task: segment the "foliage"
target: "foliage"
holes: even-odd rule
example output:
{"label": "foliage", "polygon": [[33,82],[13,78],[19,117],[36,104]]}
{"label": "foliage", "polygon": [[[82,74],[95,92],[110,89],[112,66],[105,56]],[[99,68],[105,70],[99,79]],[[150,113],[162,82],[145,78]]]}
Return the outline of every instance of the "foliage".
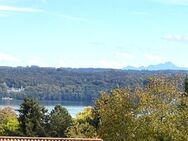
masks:
{"label": "foliage", "polygon": [[187,75],[184,82],[185,94],[188,95],[188,77]]}
{"label": "foliage", "polygon": [[180,112],[179,106],[181,103],[182,96],[176,89],[173,82],[167,81],[169,80],[154,78],[156,79],[150,80],[150,81],[149,85],[145,89],[141,91],[137,91],[137,95],[139,96],[139,106],[138,111],[139,115],[137,120],[139,124],[138,123],[139,127],[137,129],[137,135],[139,139],[145,141],[145,140],[162,141],[160,140],[167,141],[171,140],[175,141],[186,140],[187,136],[181,133],[187,130],[181,130],[180,126],[184,126],[181,122],[186,119],[181,118],[180,116],[182,112]]}
{"label": "foliage", "polygon": [[74,120],[72,125],[68,128],[67,133],[66,133],[68,137],[77,138],[92,138],[97,137],[97,133],[96,130],[97,130],[94,123],[95,123],[95,119],[96,119],[94,114],[93,109],[92,107],[86,107],[83,112],[81,112],[77,114],[75,119]]}
{"label": "foliage", "polygon": [[66,137],[65,133],[66,129],[70,126],[72,122],[72,118],[70,114],[68,113],[67,109],[63,107],[60,105],[56,105],[54,109],[51,112],[49,116],[48,127],[48,136],[55,137]]}
{"label": "foliage", "polygon": [[39,105],[39,103],[32,99],[26,98],[22,104],[21,105],[19,111],[19,118],[18,118],[20,125],[20,131],[21,135],[26,136],[44,136],[46,135],[45,130],[45,123],[46,117],[45,113],[47,112],[43,106]]}
{"label": "foliage", "polygon": [[102,93],[100,98],[96,103],[95,107],[98,111],[99,112],[100,122],[98,132],[99,136],[106,141],[112,141],[119,140],[117,141],[134,140],[135,138],[136,116],[135,112],[136,106],[132,100],[131,102],[131,96],[129,91],[125,89],[114,89],[110,94]]}
{"label": "foliage", "polygon": [[11,108],[7,107],[6,108],[0,109],[0,135],[16,135],[18,130],[19,124],[19,122],[18,121],[15,113]]}
{"label": "foliage", "polygon": [[95,128],[87,122],[83,123],[80,123],[76,121],[72,122],[74,123],[68,128],[66,135],[67,133],[67,137],[76,138],[93,138],[97,137],[96,128]]}
{"label": "foliage", "polygon": [[[100,92],[105,91],[107,92],[115,88],[123,88],[128,87],[133,89],[139,85],[142,87],[147,83],[147,78],[151,76],[158,76],[163,75],[167,77],[173,78],[174,76],[179,75],[181,80],[179,82],[181,90],[184,88],[181,85],[188,71],[128,71],[112,69],[81,69],[59,68],[42,68],[35,66],[30,67],[18,67],[14,68],[10,67],[0,67],[0,97],[8,96],[15,99],[19,99],[23,100],[24,97],[33,97],[39,100],[72,100],[74,101],[79,100],[84,100],[91,101],[94,99],[98,98]],[[15,91],[11,89],[14,88],[17,90],[24,88],[20,91]]]}
{"label": "foliage", "polygon": [[144,86],[138,87],[134,89],[118,88],[108,92],[102,92],[93,107],[86,107],[83,112],[78,113],[75,118],[72,118],[66,109],[60,105],[56,105],[54,109],[49,113],[45,110],[43,106],[39,105],[39,103],[32,99],[25,99],[20,107],[18,121],[19,119],[19,125],[15,113],[10,110],[5,109],[0,111],[0,135],[15,135],[19,126],[20,135],[27,136],[40,136],[63,137],[93,138],[97,137],[101,138],[105,141],[158,141],[184,141],[188,140],[188,102],[187,89],[188,81],[186,78],[183,82],[184,82],[185,91],[180,91],[179,86],[181,86],[180,77],[166,77],[159,76],[152,78],[151,77],[145,82]]}
{"label": "foliage", "polygon": [[171,80],[160,78],[153,78],[155,79],[150,79],[147,85],[144,89],[138,88],[131,94],[129,90],[123,89],[119,89],[113,90],[110,94],[102,93],[100,99],[96,103],[95,108],[99,111],[100,122],[98,132],[99,136],[103,138],[106,141],[124,141],[128,140],[137,141],[137,140],[142,141],[184,141],[188,139],[188,104],[188,97],[176,89],[176,80]]}

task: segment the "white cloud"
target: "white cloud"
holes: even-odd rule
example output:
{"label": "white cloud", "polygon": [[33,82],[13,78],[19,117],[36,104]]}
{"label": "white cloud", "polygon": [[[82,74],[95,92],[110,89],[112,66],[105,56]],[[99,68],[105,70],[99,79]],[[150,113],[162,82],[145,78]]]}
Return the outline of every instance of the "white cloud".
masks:
{"label": "white cloud", "polygon": [[12,63],[16,62],[14,63],[19,63],[20,61],[17,57],[9,54],[1,53],[0,54],[0,62],[5,62]]}
{"label": "white cloud", "polygon": [[18,7],[12,6],[0,5],[0,11],[4,11],[15,12],[43,12],[43,10],[39,9],[32,8]]}
{"label": "white cloud", "polygon": [[153,54],[144,54],[144,58],[148,61],[154,62],[155,63],[159,63],[163,62],[163,58],[161,56]]}
{"label": "white cloud", "polygon": [[166,35],[162,37],[162,39],[172,41],[188,41],[188,35],[182,35],[176,34],[172,35],[174,34],[168,34],[170,35]]}

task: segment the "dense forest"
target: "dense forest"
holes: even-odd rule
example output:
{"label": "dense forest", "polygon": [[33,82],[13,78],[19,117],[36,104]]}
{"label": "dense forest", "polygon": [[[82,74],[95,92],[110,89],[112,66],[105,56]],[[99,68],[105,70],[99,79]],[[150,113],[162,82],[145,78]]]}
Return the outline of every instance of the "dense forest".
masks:
{"label": "dense forest", "polygon": [[154,76],[160,76],[162,75],[166,77],[178,77],[179,84],[178,88],[182,89],[182,81],[186,76],[188,72],[186,71],[136,71],[130,70],[106,69],[90,69],[92,68],[84,69],[58,68],[41,68],[37,66],[32,66],[30,67],[15,67],[17,68],[9,67],[0,67],[0,97],[11,97],[15,99],[22,99],[27,96],[36,98],[40,100],[85,100],[89,101],[94,99],[99,96],[99,92],[104,91],[109,91],[115,88],[127,88],[133,89],[138,86],[144,86],[147,82],[148,78]]}
{"label": "dense forest", "polygon": [[180,92],[176,87],[177,81],[176,79],[167,79],[163,77],[157,77],[149,79],[147,84],[142,88],[138,87],[133,91],[129,89],[114,89],[109,92],[102,92],[92,107],[87,107],[73,118],[69,113],[67,109],[61,105],[56,105],[50,113],[47,109],[34,99],[26,98],[20,106],[18,116],[12,109],[8,108],[0,109],[0,135],[5,136],[50,137],[77,138],[100,138],[106,141],[188,141],[188,77],[184,81],[184,91]]}

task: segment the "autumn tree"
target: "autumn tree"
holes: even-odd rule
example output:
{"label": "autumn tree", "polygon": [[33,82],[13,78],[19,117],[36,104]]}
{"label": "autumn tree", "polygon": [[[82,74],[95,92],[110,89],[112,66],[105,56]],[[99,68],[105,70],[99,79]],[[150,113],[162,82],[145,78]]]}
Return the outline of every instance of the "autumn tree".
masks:
{"label": "autumn tree", "polygon": [[18,120],[17,119],[16,113],[13,111],[14,110],[8,107],[4,107],[6,108],[0,109],[0,135],[17,135],[19,124]]}
{"label": "autumn tree", "polygon": [[171,140],[176,141],[187,140],[188,136],[184,133],[187,133],[187,123],[188,119],[187,116],[188,112],[188,108],[187,108],[180,106],[183,100],[186,104],[188,99],[184,97],[181,93],[182,92],[177,91],[175,81],[166,79],[164,78],[153,78],[155,79],[151,79],[149,83],[145,89],[136,92],[139,98],[138,118],[137,120],[139,124],[139,126],[137,129],[137,135],[140,141],[150,140],[159,141],[169,141]]}
{"label": "autumn tree", "polygon": [[73,118],[73,122],[72,125],[68,128],[67,132],[67,136],[69,137],[76,138],[93,138],[97,137],[96,120],[97,118],[95,116],[94,109],[91,107],[88,107],[84,108],[84,111],[78,113],[74,119]]}
{"label": "autumn tree", "polygon": [[97,131],[99,136],[106,141],[116,141],[116,140],[120,141],[135,140],[135,136],[136,120],[137,117],[135,111],[136,113],[136,105],[133,100],[132,102],[133,96],[129,90],[123,89],[114,89],[110,94],[104,93],[102,93],[100,98],[96,101],[95,109],[97,109],[99,114],[100,120],[98,131]]}
{"label": "autumn tree", "polygon": [[154,78],[148,80],[147,86],[144,88],[138,88],[132,91],[125,89],[116,89],[109,93],[102,93],[101,97],[97,101],[94,108],[98,111],[99,117],[99,127],[97,131],[98,135],[105,141],[125,141],[129,140],[134,141],[140,140],[138,141],[183,141],[188,139],[188,97],[181,92],[177,90],[176,80],[160,77]]}

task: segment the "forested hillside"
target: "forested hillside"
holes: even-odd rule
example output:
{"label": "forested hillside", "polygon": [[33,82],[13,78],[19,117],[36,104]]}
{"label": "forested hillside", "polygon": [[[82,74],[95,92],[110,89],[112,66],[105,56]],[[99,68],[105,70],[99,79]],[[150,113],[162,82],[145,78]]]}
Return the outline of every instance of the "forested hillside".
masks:
{"label": "forested hillside", "polygon": [[92,100],[98,97],[100,91],[108,91],[114,88],[123,88],[125,87],[134,88],[138,86],[142,86],[146,84],[148,77],[155,76],[176,77],[178,82],[178,86],[181,90],[182,86],[182,81],[185,77],[188,71],[129,71],[113,69],[82,69],[60,68],[42,68],[35,66],[30,67],[15,67],[17,68],[9,67],[0,67],[0,97],[4,97],[6,96],[11,97],[15,99],[22,99],[26,96],[31,96],[41,100]]}
{"label": "forested hillside", "polygon": [[138,88],[133,91],[129,89],[120,89],[122,88],[115,89],[110,92],[102,92],[99,97],[94,103],[92,107],[86,107],[83,111],[78,113],[75,117],[72,117],[67,109],[61,105],[57,105],[49,112],[45,107],[35,100],[33,99],[25,98],[18,111],[18,116],[10,107],[6,108],[0,109],[0,115],[1,119],[0,126],[0,135],[3,136],[44,137],[77,138],[100,138],[104,141],[188,141],[188,115],[188,76],[184,81],[184,91],[181,92],[176,89],[176,79],[168,79],[161,76],[150,78],[144,88]]}

